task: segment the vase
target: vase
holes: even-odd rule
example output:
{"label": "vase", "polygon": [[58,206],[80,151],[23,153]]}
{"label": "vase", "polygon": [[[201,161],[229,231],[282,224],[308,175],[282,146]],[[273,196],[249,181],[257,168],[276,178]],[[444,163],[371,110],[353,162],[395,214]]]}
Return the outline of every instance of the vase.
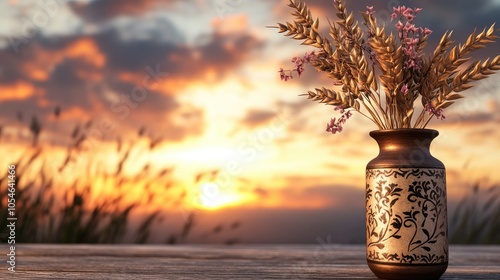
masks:
{"label": "vase", "polygon": [[368,266],[374,274],[380,278],[389,279],[437,279],[447,270],[448,262],[446,180],[445,168],[442,162],[432,156],[429,149],[431,141],[438,136],[438,131],[427,129],[396,129],[392,130],[380,130],[370,132],[370,136],[375,139],[379,146],[379,155],[368,163],[366,169],[366,249]]}

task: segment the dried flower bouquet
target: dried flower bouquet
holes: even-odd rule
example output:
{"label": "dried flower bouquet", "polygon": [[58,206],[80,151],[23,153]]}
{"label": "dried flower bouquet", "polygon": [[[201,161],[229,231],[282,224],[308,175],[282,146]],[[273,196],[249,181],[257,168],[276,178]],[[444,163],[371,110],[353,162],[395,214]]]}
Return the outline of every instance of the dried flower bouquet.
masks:
{"label": "dried flower bouquet", "polygon": [[[391,20],[396,22],[397,35],[386,31],[386,27],[378,25],[375,17],[373,7],[367,7],[367,11],[362,14],[364,21],[364,31],[352,13],[348,13],[342,0],[332,0],[338,20],[329,23],[330,39],[319,33],[319,19],[314,20],[307,5],[302,0],[291,0],[289,5],[293,10],[294,22],[278,23],[279,32],[291,37],[317,49],[301,57],[291,59],[295,66],[293,70],[279,70],[281,79],[287,81],[295,71],[300,77],[306,62],[333,79],[334,88],[318,88],[305,94],[310,99],[335,106],[342,114],[341,118],[331,120],[327,125],[327,131],[334,133],[342,131],[342,126],[354,110],[372,121],[381,129],[414,128],[424,128],[433,117],[444,119],[443,110],[462,97],[458,92],[472,88],[474,81],[482,79],[500,70],[500,54],[494,58],[467,64],[470,58],[466,55],[484,47],[498,38],[495,34],[495,24],[479,33],[473,32],[464,44],[452,47],[451,31],[444,34],[431,56],[425,56],[423,50],[432,31],[426,28],[418,27],[414,24],[415,17],[422,9],[417,8],[413,9],[402,6],[394,8]],[[420,98],[422,105],[421,112],[415,117],[415,101]]]}

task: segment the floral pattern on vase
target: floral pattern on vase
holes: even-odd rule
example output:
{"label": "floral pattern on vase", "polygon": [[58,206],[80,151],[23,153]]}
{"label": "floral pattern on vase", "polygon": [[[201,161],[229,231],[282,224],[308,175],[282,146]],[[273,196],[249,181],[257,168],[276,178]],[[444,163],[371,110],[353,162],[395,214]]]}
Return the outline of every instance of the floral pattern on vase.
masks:
{"label": "floral pattern on vase", "polygon": [[445,169],[419,168],[383,168],[381,169],[367,169],[366,176],[366,224],[367,260],[385,263],[430,264],[440,264],[448,262],[446,191]]}

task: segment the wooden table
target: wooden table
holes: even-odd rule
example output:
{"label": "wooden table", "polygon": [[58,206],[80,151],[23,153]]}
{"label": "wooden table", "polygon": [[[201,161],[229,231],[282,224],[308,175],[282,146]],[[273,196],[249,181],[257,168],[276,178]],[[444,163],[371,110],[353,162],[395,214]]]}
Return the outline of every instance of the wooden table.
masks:
{"label": "wooden table", "polygon": [[[21,244],[16,246],[16,274],[8,272],[5,260],[6,244],[0,244],[1,257],[0,279],[185,279],[375,279],[365,263],[364,245],[339,245],[333,244],[311,245],[271,245],[255,246],[251,245],[223,246],[193,245],[172,246],[158,245],[67,245]],[[500,246],[450,246],[450,264],[447,271],[441,279],[500,279]]]}

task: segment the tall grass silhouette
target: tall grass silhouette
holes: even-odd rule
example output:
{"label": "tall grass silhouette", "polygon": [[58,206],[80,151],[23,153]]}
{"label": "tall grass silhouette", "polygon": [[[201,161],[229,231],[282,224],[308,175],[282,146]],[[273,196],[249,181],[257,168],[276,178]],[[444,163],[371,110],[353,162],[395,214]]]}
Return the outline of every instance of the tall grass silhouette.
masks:
{"label": "tall grass silhouette", "polygon": [[[15,212],[18,219],[16,226],[16,242],[71,243],[111,243],[124,242],[126,235],[131,235],[134,243],[147,243],[152,233],[152,226],[164,219],[164,208],[150,207],[156,203],[163,205],[181,205],[186,196],[186,190],[175,182],[172,175],[173,167],[168,167],[158,170],[153,170],[153,163],[145,161],[135,172],[126,172],[127,165],[141,165],[139,155],[151,152],[161,142],[161,138],[145,137],[145,129],[141,128],[138,133],[138,139],[145,138],[149,141],[146,148],[136,139],[126,143],[120,139],[115,140],[113,160],[99,158],[94,152],[83,155],[82,145],[88,136],[82,133],[82,128],[90,129],[93,123],[77,124],[69,137],[69,142],[64,160],[55,163],[50,147],[39,143],[43,125],[34,115],[28,127],[32,137],[31,145],[26,145],[24,153],[16,159],[10,158],[8,163],[16,166],[15,192],[16,206]],[[0,170],[0,240],[7,238],[6,225],[8,212],[7,201],[8,197],[7,170]],[[189,235],[195,223],[195,211],[188,210],[183,227],[165,235],[164,242],[171,244],[181,242]],[[135,232],[131,234],[130,216],[135,212],[140,216]],[[83,167],[75,163],[79,157],[85,159]],[[60,111],[57,107],[54,113],[58,118]],[[20,112],[17,117],[21,122],[23,117]],[[76,176],[64,176],[75,172]]]}
{"label": "tall grass silhouette", "polygon": [[500,188],[496,185],[487,188],[483,188],[477,183],[472,186],[470,191],[460,200],[456,209],[452,215],[450,223],[451,224],[450,231],[450,242],[457,244],[500,244]]}

